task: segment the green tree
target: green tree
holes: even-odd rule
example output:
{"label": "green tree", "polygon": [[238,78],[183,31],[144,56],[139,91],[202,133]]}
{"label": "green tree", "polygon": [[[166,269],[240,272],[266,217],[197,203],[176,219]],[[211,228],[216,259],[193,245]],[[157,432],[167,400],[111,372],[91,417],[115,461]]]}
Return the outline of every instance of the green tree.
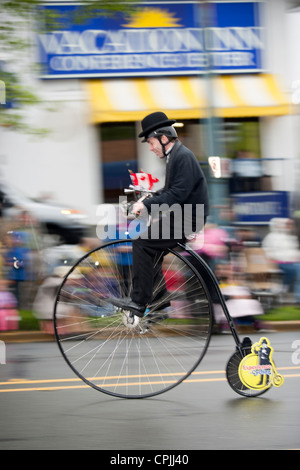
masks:
{"label": "green tree", "polygon": [[[11,129],[38,135],[46,134],[47,130],[27,123],[24,111],[29,106],[40,106],[44,104],[36,91],[28,86],[25,79],[26,74],[34,74],[38,75],[39,65],[32,63],[33,51],[35,44],[35,33],[47,30],[49,31],[59,28],[63,24],[61,14],[55,10],[47,11],[46,16],[41,23],[41,13],[40,6],[45,3],[37,0],[1,0],[0,21],[0,126],[5,126]],[[82,7],[80,14],[75,16],[72,21],[84,22],[101,10],[104,15],[111,15],[121,11],[130,13],[137,3],[132,0],[123,3],[118,0],[105,1],[101,0],[81,0]],[[22,73],[18,65],[22,59]]]}

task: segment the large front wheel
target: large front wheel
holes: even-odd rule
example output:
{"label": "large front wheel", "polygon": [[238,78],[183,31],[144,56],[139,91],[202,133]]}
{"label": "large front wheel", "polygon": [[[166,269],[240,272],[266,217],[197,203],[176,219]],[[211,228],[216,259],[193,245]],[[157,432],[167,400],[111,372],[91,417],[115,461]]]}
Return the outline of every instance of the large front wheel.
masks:
{"label": "large front wheel", "polygon": [[154,396],[171,389],[183,381],[195,370],[206,352],[211,334],[212,320],[210,297],[205,285],[198,273],[185,257],[176,250],[169,250],[158,255],[155,261],[155,269],[156,275],[152,301],[143,318],[131,317],[128,311],[116,308],[109,299],[130,296],[132,285],[132,240],[110,242],[86,254],[72,267],[60,286],[55,303],[54,320],[56,338],[63,356],[75,373],[90,386],[102,392],[119,397],[132,398],[140,398]]}

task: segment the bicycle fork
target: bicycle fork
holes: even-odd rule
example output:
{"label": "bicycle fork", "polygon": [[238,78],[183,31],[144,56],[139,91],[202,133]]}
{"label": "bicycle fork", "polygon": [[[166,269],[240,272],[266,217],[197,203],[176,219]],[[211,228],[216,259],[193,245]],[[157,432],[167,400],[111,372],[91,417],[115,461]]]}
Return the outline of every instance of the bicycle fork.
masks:
{"label": "bicycle fork", "polygon": [[[241,342],[238,334],[233,320],[230,314],[228,309],[223,295],[220,289],[217,279],[215,275],[211,269],[203,259],[195,252],[187,247],[183,245],[179,244],[188,254],[194,258],[195,261],[201,265],[201,267],[205,274],[204,281],[206,285],[207,275],[211,282],[213,287],[214,288],[223,311],[227,321],[232,335],[236,344],[237,349],[243,356],[243,350],[244,352],[246,347],[251,349],[251,340],[247,337]],[[200,275],[204,273],[198,270]]]}

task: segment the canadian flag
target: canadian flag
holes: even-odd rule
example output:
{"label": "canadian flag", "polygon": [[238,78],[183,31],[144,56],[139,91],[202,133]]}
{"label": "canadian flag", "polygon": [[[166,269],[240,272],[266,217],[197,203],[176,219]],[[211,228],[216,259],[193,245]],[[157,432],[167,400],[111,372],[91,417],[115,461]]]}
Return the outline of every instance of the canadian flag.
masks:
{"label": "canadian flag", "polygon": [[159,182],[159,180],[148,173],[146,173],[141,170],[141,172],[139,173],[134,173],[130,171],[130,177],[132,182],[134,186],[144,189],[148,190],[152,190],[153,184]]}

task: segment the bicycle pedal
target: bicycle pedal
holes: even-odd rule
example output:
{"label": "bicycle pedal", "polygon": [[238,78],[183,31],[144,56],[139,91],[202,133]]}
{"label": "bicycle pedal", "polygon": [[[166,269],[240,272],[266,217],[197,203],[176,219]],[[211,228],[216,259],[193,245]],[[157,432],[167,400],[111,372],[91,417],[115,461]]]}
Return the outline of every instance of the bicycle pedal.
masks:
{"label": "bicycle pedal", "polygon": [[123,321],[124,325],[128,328],[136,328],[139,324],[140,318],[132,313],[130,310],[122,310],[123,316]]}

